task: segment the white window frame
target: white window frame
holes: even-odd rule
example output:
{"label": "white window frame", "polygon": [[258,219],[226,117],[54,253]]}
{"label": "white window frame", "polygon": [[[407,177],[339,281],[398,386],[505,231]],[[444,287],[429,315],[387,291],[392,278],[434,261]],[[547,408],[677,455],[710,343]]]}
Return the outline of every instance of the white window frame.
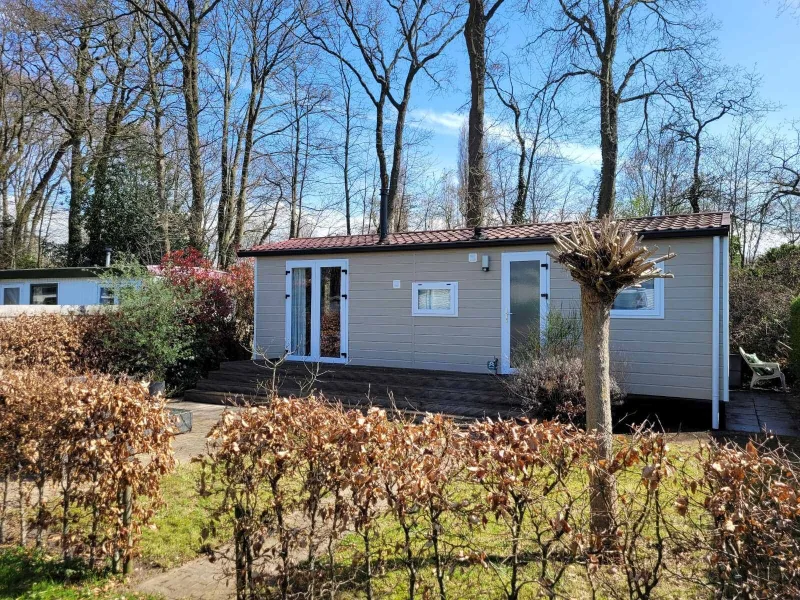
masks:
{"label": "white window frame", "polygon": [[[458,281],[452,281],[450,282],[412,282],[412,316],[417,317],[433,316],[440,317],[458,317]],[[437,309],[422,309],[418,308],[418,292],[421,290],[429,290],[431,289],[444,289],[450,291],[451,303],[450,309],[445,310]]]}
{"label": "white window frame", "polygon": [[[349,259],[322,259],[320,260],[287,260],[285,266],[285,318],[284,325],[286,360],[291,361],[331,363],[346,364],[350,360],[349,353]],[[322,267],[337,267],[342,268],[340,318],[340,357],[322,357],[320,350],[320,325],[319,318],[312,315],[320,315],[320,299],[318,294],[313,292],[319,290]],[[312,276],[312,299],[311,308],[312,312],[311,329],[311,356],[299,356],[291,353],[291,273],[294,268],[311,268]]]}
{"label": "white window frame", "polygon": [[[664,319],[665,309],[664,278],[654,278],[654,307],[650,309],[610,309],[611,317],[617,319]],[[662,263],[657,267],[662,268]]]}
{"label": "white window frame", "polygon": [[[98,287],[98,300],[96,304],[106,306],[114,305],[118,304],[118,299],[117,286],[113,285],[100,284]],[[103,304],[103,289],[109,289],[112,293],[112,302],[109,304]]]}
{"label": "white window frame", "polygon": [[4,294],[6,289],[19,289],[19,300],[18,305],[23,305],[23,284],[4,284],[0,286],[0,306],[16,306],[14,305],[4,305]]}

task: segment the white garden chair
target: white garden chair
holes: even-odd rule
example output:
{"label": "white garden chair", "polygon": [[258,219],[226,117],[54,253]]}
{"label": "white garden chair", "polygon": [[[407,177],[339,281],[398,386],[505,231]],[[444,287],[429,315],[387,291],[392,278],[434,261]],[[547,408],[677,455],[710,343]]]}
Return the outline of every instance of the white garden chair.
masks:
{"label": "white garden chair", "polygon": [[780,379],[783,391],[787,392],[785,377],[781,371],[778,363],[763,362],[754,354],[748,354],[739,346],[739,351],[746,364],[749,366],[753,373],[750,385],[750,388],[753,389],[757,383],[774,379]]}

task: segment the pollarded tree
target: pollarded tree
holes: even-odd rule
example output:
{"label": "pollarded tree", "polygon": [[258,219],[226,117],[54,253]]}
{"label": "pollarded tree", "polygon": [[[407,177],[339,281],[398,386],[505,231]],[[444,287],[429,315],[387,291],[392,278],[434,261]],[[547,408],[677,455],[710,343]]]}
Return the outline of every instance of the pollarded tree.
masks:
{"label": "pollarded tree", "polygon": [[659,264],[674,257],[673,252],[654,259],[657,248],[649,249],[641,245],[641,239],[635,233],[625,229],[621,222],[606,217],[596,222],[581,222],[573,225],[569,234],[556,236],[556,258],[580,286],[583,339],[583,371],[586,405],[587,431],[596,431],[595,467],[590,473],[591,519],[592,532],[605,539],[614,520],[615,484],[613,476],[603,468],[602,464],[610,464],[612,457],[612,426],[610,392],[610,356],[609,345],[610,311],[618,294],[624,289],[639,286],[644,282],[657,278],[671,278],[672,274],[663,272]]}

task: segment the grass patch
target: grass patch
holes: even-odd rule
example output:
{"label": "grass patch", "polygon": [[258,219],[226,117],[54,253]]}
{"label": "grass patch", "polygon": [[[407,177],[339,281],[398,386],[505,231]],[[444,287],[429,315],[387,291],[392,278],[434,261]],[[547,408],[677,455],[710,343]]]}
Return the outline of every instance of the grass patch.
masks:
{"label": "grass patch", "polygon": [[[218,490],[210,496],[201,497],[198,490],[201,474],[201,467],[195,464],[178,467],[176,471],[162,479],[162,492],[165,504],[157,513],[154,519],[154,527],[145,529],[142,534],[140,560],[144,565],[163,568],[171,568],[195,558],[204,551],[200,533],[208,525],[213,508],[219,505],[221,492]],[[225,527],[212,531],[205,543],[214,548],[231,539],[233,531]]]}
{"label": "grass patch", "polygon": [[13,548],[0,551],[0,600],[22,599],[31,600],[157,600],[157,597],[133,593],[125,591],[121,579],[108,577],[103,574],[93,573],[79,563],[65,563],[39,552],[18,548]]}

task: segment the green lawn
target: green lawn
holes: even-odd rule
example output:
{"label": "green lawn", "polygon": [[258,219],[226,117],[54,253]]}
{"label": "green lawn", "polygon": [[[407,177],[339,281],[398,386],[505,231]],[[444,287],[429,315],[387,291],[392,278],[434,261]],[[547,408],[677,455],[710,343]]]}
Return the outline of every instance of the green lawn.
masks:
{"label": "green lawn", "polygon": [[[134,594],[126,590],[124,582],[119,578],[105,574],[92,573],[78,565],[64,565],[58,558],[16,548],[0,550],[0,599],[73,600],[95,599],[100,600],[151,600],[152,596]],[[207,525],[211,507],[218,498],[200,497],[197,490],[200,473],[199,465],[181,466],[161,481],[165,504],[156,514],[153,527],[144,529],[140,548],[141,556],[137,558],[137,566],[145,567],[170,568],[193,559],[202,553],[201,530]],[[230,537],[228,530],[221,530],[209,536],[207,543],[216,546]]]}
{"label": "green lawn", "polygon": [[[162,488],[165,504],[158,512],[154,521],[154,527],[144,529],[142,537],[140,562],[145,566],[169,568],[179,565],[197,557],[202,551],[201,530],[208,525],[210,515],[214,505],[219,503],[219,495],[202,497],[198,492],[198,485],[201,474],[200,466],[194,464],[180,467],[162,480]],[[231,530],[222,529],[210,533],[206,542],[214,548],[232,537]]]}
{"label": "green lawn", "polygon": [[79,566],[66,566],[59,561],[36,552],[18,549],[8,549],[0,552],[0,600],[24,599],[31,600],[157,600],[156,597],[131,593],[125,590],[123,582],[117,578],[104,576],[87,572]]}

